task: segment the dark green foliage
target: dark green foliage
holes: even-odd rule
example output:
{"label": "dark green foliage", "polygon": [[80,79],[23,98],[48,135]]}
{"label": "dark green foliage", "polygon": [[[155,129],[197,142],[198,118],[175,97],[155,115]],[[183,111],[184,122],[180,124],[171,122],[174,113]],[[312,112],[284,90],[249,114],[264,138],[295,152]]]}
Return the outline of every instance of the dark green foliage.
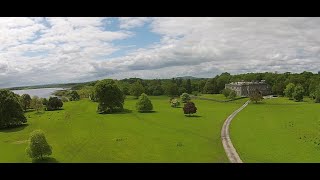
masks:
{"label": "dark green foliage", "polygon": [[189,79],[187,79],[186,85],[186,89],[185,87],[187,93],[190,94],[192,93],[192,89],[191,80]]}
{"label": "dark green foliage", "polygon": [[180,95],[186,92],[186,88],[182,87],[179,87],[178,90],[178,95]]}
{"label": "dark green foliage", "polygon": [[111,79],[106,79],[98,82],[95,86],[94,96],[99,104],[98,107],[98,113],[111,113],[121,111],[123,111],[124,99],[125,97],[123,93],[117,85],[115,81]]}
{"label": "dark green foliage", "polygon": [[263,99],[263,97],[261,93],[257,88],[250,96],[250,100],[256,102],[254,103],[258,103],[258,101],[262,101]]}
{"label": "dark green foliage", "polygon": [[0,90],[0,129],[3,128],[11,127],[20,125],[27,122],[27,120],[25,116],[24,115],[22,105],[21,107],[19,96],[8,90]]}
{"label": "dark green foliage", "polygon": [[78,91],[72,91],[68,93],[69,100],[71,101],[75,101],[80,100],[80,97],[78,93],[76,92]]}
{"label": "dark green foliage", "polygon": [[234,99],[235,99],[237,95],[235,91],[233,90],[231,90],[229,94],[228,98],[233,100]]}
{"label": "dark green foliage", "polygon": [[227,98],[228,98],[231,91],[229,88],[224,89],[222,90],[222,94]]}
{"label": "dark green foliage", "polygon": [[284,91],[285,96],[289,98],[290,99],[294,98],[293,97],[294,89],[295,89],[295,85],[293,83],[289,83],[286,87]]}
{"label": "dark green foliage", "polygon": [[63,105],[62,99],[61,101],[58,97],[50,97],[46,107],[46,110],[50,111],[60,109]]}
{"label": "dark green foliage", "polygon": [[178,96],[178,92],[179,93],[177,84],[172,82],[168,82],[165,86],[164,88],[165,90],[165,94],[171,97],[173,97]]}
{"label": "dark green foliage", "polygon": [[143,93],[144,93],[145,90],[140,81],[139,81],[135,82],[135,83],[131,85],[130,92],[131,95],[136,97],[137,98]]}
{"label": "dark green foliage", "polygon": [[48,100],[45,98],[41,98],[42,102],[43,105],[46,106],[47,106]]}
{"label": "dark green foliage", "polygon": [[196,113],[197,111],[197,109],[194,103],[190,101],[186,103],[185,103],[183,108],[184,114],[188,114],[190,116],[192,114]]}
{"label": "dark green foliage", "polygon": [[149,98],[148,97],[145,93],[142,93],[138,100],[136,104],[136,109],[140,112],[146,112],[151,111],[153,110],[153,106]]}
{"label": "dark green foliage", "polygon": [[187,93],[183,93],[180,97],[183,103],[185,103],[191,100],[191,98],[189,94]]}
{"label": "dark green foliage", "polygon": [[320,103],[320,83],[316,88],[313,93],[314,95],[314,100],[316,103]]}
{"label": "dark green foliage", "polygon": [[303,89],[302,85],[298,84],[294,89],[294,91],[292,95],[295,101],[299,101],[298,102],[303,100],[304,91],[304,87]]}
{"label": "dark green foliage", "polygon": [[21,97],[21,102],[22,106],[25,111],[29,108],[30,108],[31,98],[29,94],[23,94]]}
{"label": "dark green foliage", "polygon": [[27,146],[26,151],[29,157],[33,159],[42,159],[47,156],[50,156],[52,153],[52,148],[48,143],[45,137],[45,135],[43,131],[41,130],[34,130],[30,135],[28,147]]}
{"label": "dark green foliage", "polygon": [[193,90],[192,95],[197,96],[200,94],[198,91],[194,91]]}

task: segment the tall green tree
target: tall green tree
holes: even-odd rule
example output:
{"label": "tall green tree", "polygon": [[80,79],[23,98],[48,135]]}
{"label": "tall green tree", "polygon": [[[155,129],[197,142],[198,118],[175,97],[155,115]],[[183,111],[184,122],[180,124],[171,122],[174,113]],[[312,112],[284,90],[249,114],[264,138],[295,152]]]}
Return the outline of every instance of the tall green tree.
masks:
{"label": "tall green tree", "polygon": [[189,95],[190,94],[192,93],[192,89],[191,80],[189,79],[187,79],[186,86],[186,91]]}
{"label": "tall green tree", "polygon": [[26,151],[30,158],[35,159],[42,159],[47,156],[50,156],[52,153],[52,148],[48,143],[45,136],[44,132],[41,130],[34,130],[30,135],[28,147],[27,146]]}
{"label": "tall green tree", "polygon": [[30,104],[31,108],[32,108],[36,110],[37,111],[44,109],[43,108],[43,103],[41,99],[37,96],[34,96],[31,101],[31,106]]}
{"label": "tall green tree", "polygon": [[143,86],[140,81],[138,81],[136,82],[131,85],[130,92],[131,95],[136,97],[137,99],[143,92],[144,94],[145,90]]}
{"label": "tall green tree", "polygon": [[124,95],[123,93],[117,85],[114,80],[110,79],[106,79],[100,81],[96,83],[95,88],[95,97],[98,103],[98,113],[112,113],[116,111],[121,111],[123,110],[124,100]]}
{"label": "tall green tree", "polygon": [[27,122],[27,120],[25,116],[24,115],[23,109],[20,102],[19,96],[8,90],[0,90],[0,129],[15,126],[17,126]]}
{"label": "tall green tree", "polygon": [[68,93],[69,100],[72,101],[76,101],[80,100],[80,96],[77,91],[72,91]]}
{"label": "tall green tree", "polygon": [[299,101],[298,102],[303,100],[304,91],[304,87],[303,89],[302,85],[298,84],[294,89],[294,91],[292,95],[295,101]]}
{"label": "tall green tree", "polygon": [[177,96],[179,92],[178,87],[175,83],[171,82],[167,82],[169,83],[165,84],[164,88],[165,90],[165,94],[171,97]]}
{"label": "tall green tree", "polygon": [[24,110],[25,112],[29,107],[30,109],[31,98],[29,94],[23,94],[21,97],[21,103]]}
{"label": "tall green tree", "polygon": [[289,83],[286,87],[284,91],[285,96],[289,98],[289,99],[293,99],[293,95],[295,87],[296,86],[292,83]]}

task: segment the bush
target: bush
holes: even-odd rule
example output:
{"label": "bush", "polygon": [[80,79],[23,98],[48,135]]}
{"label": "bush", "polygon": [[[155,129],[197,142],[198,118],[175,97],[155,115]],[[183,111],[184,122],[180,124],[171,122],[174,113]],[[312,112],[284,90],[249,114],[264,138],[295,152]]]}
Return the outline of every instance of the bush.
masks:
{"label": "bush", "polygon": [[178,99],[175,99],[175,98],[171,100],[171,107],[174,107],[175,108],[180,106],[180,101],[179,103]]}
{"label": "bush", "polygon": [[185,103],[191,100],[190,95],[187,93],[183,93],[180,97],[183,103]]}
{"label": "bush", "polygon": [[190,116],[192,114],[196,113],[197,111],[197,109],[194,103],[190,101],[186,103],[183,108],[184,114],[188,114]]}
{"label": "bush", "polygon": [[222,90],[222,94],[227,98],[228,98],[231,91],[231,90],[227,88]]}
{"label": "bush", "polygon": [[138,100],[136,104],[136,109],[140,112],[146,112],[151,111],[153,110],[153,106],[147,95],[144,93],[142,93]]}
{"label": "bush", "polygon": [[68,93],[69,100],[72,101],[76,101],[80,100],[80,97],[78,93],[76,92],[78,91],[72,91]]}
{"label": "bush", "polygon": [[233,90],[231,90],[229,94],[228,98],[233,100],[234,99],[235,99],[237,95],[235,91]]}
{"label": "bush", "polygon": [[63,96],[62,98],[61,96],[61,101],[64,102],[68,102],[69,100],[67,97]]}
{"label": "bush", "polygon": [[43,131],[39,130],[34,130],[30,135],[28,148],[27,146],[26,151],[29,157],[33,159],[39,159],[39,158],[43,159],[43,157],[48,156],[50,156],[52,153],[52,148],[48,143],[46,139]]}
{"label": "bush", "polygon": [[294,93],[293,91],[292,95],[295,101],[302,101],[303,99],[304,92],[304,88],[300,85],[297,85],[294,89]]}
{"label": "bush", "polygon": [[63,102],[59,99],[56,97],[50,97],[48,102],[47,104],[47,108],[45,108],[49,111],[60,109],[63,105]]}

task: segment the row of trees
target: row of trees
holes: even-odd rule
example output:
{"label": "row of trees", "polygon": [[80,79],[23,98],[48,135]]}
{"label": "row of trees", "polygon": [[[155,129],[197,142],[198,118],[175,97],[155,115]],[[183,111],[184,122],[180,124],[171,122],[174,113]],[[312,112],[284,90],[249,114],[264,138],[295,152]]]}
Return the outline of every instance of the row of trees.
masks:
{"label": "row of trees", "polygon": [[[265,80],[271,87],[273,95],[285,95],[284,90],[289,83],[292,83],[296,85],[300,84],[304,90],[303,96],[313,96],[319,88],[320,80],[320,75],[305,71],[298,74],[294,74],[289,72],[281,74],[268,72],[262,73],[251,73],[235,75],[232,75],[226,72],[211,78],[185,79],[178,78],[145,80],[138,78],[134,78],[119,80],[115,80],[115,82],[122,91],[124,95],[132,95],[138,98],[143,93],[156,96],[161,95],[167,95],[171,97],[179,96],[183,93],[186,93],[196,95],[200,93],[215,94],[222,93],[227,95],[230,99],[234,98],[235,93],[225,92],[224,91],[225,84],[232,82],[243,81],[258,81]],[[76,86],[77,91],[81,97],[89,97],[93,92],[95,84],[99,81],[82,84],[80,87]]]}

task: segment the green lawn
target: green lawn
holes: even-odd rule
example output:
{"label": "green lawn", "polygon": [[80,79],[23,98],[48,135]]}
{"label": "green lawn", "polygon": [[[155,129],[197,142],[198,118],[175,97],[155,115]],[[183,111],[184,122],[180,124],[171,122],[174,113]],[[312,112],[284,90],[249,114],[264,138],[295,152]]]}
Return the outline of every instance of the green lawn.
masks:
{"label": "green lawn", "polygon": [[108,114],[102,115],[96,113],[97,104],[86,99],[75,102],[68,102],[64,104],[63,110],[40,113],[32,112],[27,112],[28,124],[29,125],[9,130],[0,130],[0,162],[32,162],[27,156],[25,150],[30,132],[36,129],[41,129],[45,132],[48,142],[53,148],[52,161],[65,162],[228,162],[227,158],[224,152],[220,138],[220,132],[224,119],[244,103],[247,99],[243,99],[232,102],[222,103],[204,100],[193,100],[198,108],[198,117],[185,117],[181,108],[171,108],[167,97],[150,97],[153,102],[155,113],[136,113],[135,108],[136,100],[129,97],[125,102],[126,113],[117,114]]}
{"label": "green lawn", "polygon": [[[218,100],[231,100],[227,98],[222,94],[203,94],[200,96],[198,97],[204,98],[208,98]],[[238,98],[239,98],[239,96],[235,97]]]}
{"label": "green lawn", "polygon": [[242,111],[238,114],[232,122],[230,128],[232,141],[243,162],[320,162],[320,104],[313,103],[310,99],[306,98],[304,102],[296,102],[289,100],[286,98],[267,99],[261,104],[255,104],[251,103]]}

